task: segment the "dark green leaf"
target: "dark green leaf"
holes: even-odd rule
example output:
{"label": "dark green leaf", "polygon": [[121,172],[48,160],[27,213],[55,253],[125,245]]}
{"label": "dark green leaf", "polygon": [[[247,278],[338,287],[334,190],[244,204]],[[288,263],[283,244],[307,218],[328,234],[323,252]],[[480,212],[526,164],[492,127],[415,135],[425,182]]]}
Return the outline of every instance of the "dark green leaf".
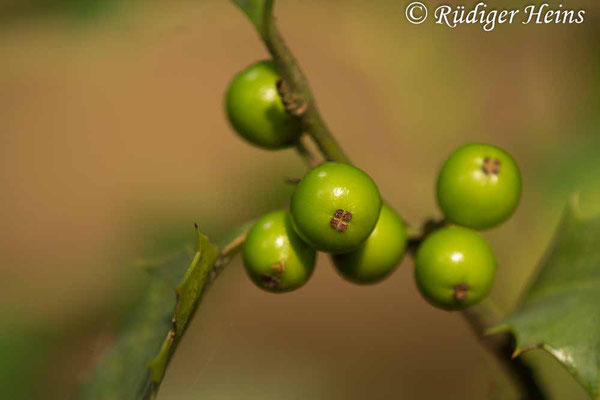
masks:
{"label": "dark green leaf", "polygon": [[533,348],[541,348],[552,354],[584,387],[594,400],[600,398],[600,217],[582,217],[577,201],[573,199],[566,211],[552,244],[540,268],[539,274],[517,310],[498,326],[491,329],[490,333],[509,331],[515,336],[517,344],[515,356]]}
{"label": "dark green leaf", "polygon": [[263,37],[272,16],[273,0],[232,0],[247,16],[256,28]]}
{"label": "dark green leaf", "polygon": [[[183,250],[164,260],[145,263],[152,277],[142,299],[126,318],[113,346],[96,366],[90,378],[85,384],[81,393],[81,398],[98,400],[102,399],[119,400],[144,399],[151,398],[156,392],[164,375],[167,365],[201,298],[208,283],[216,272],[214,268],[219,255],[218,249],[197,229],[198,249],[194,254],[188,250]],[[222,268],[222,261],[217,267]]]}
{"label": "dark green leaf", "polygon": [[196,230],[198,237],[198,249],[192,262],[181,282],[176,288],[177,300],[175,311],[172,318],[172,329],[167,333],[159,352],[149,364],[151,375],[151,383],[153,388],[157,388],[163,377],[169,360],[171,355],[183,334],[200,300],[207,283],[207,279],[217,260],[219,252],[217,247],[210,242],[200,231]]}
{"label": "dark green leaf", "polygon": [[26,400],[43,398],[48,389],[46,371],[54,365],[53,350],[61,342],[52,328],[48,329],[48,325],[34,325],[14,323],[20,318],[12,313],[2,313],[2,319],[4,323],[0,332],[0,388],[1,398],[13,400]]}

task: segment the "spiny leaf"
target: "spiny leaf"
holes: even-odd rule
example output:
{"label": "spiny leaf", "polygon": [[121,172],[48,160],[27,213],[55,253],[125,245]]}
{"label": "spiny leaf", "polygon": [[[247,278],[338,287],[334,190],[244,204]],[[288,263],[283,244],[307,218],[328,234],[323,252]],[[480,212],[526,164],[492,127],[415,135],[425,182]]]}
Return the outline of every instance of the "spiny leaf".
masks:
{"label": "spiny leaf", "polygon": [[151,374],[151,384],[155,393],[161,382],[167,367],[170,357],[182,336],[200,300],[207,283],[207,278],[218,257],[218,248],[214,245],[196,228],[198,239],[198,249],[192,262],[181,282],[176,288],[177,298],[177,302],[172,320],[173,324],[171,329],[167,334],[159,351],[155,358],[150,362],[149,367]]}
{"label": "spiny leaf", "polygon": [[192,317],[208,284],[223,266],[224,261],[217,262],[219,255],[218,249],[197,229],[198,248],[190,264],[192,253],[188,250],[183,250],[163,260],[153,262],[147,266],[151,276],[150,282],[141,299],[125,319],[125,323],[118,332],[116,342],[101,361],[97,364],[90,378],[83,386],[80,398],[94,400],[116,400],[147,399],[155,396],[169,361]]}
{"label": "spiny leaf", "polygon": [[232,0],[247,16],[256,28],[260,35],[264,37],[272,16],[273,0]]}
{"label": "spiny leaf", "polygon": [[539,274],[517,310],[499,325],[491,329],[489,333],[509,331],[514,335],[517,343],[515,356],[534,348],[542,348],[552,354],[584,387],[593,399],[600,400],[600,216],[592,217],[582,217],[575,197],[567,209],[551,246],[540,268]]}
{"label": "spiny leaf", "polygon": [[144,266],[148,268],[150,273],[150,278],[142,296],[137,301],[134,307],[124,316],[122,325],[117,332],[115,342],[100,361],[96,365],[90,376],[84,384],[79,398],[91,400],[127,400],[141,398],[140,391],[149,380],[149,371],[146,363],[153,358],[159,349],[164,338],[172,325],[172,317],[176,302],[174,290],[175,284],[182,276],[191,258],[191,252],[186,249],[182,250],[162,260],[157,260],[150,263],[144,262]]}

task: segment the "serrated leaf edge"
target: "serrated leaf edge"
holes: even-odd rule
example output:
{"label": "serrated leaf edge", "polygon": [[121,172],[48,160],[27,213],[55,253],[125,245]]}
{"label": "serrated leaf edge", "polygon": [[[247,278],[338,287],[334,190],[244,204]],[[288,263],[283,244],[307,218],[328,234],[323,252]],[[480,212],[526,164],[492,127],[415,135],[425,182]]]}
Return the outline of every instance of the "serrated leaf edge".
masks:
{"label": "serrated leaf edge", "polygon": [[[175,289],[175,294],[177,299],[173,315],[172,326],[163,342],[157,355],[151,360],[147,364],[150,374],[151,381],[153,387],[157,387],[163,379],[171,353],[178,338],[181,337],[182,332],[178,332],[177,321],[176,317],[179,311],[181,304],[180,292],[187,279],[189,279],[191,274],[196,266],[203,258],[209,249],[209,245],[215,248],[215,256],[211,266],[206,270],[208,271],[213,267],[218,255],[218,248],[209,241],[208,237],[201,233],[197,226],[195,226],[198,244],[198,248],[194,257],[180,283]],[[207,271],[202,278],[204,283],[208,274]],[[194,300],[198,302],[198,298]]]}
{"label": "serrated leaf edge", "polygon": [[[581,380],[576,372],[576,369],[572,367],[572,363],[558,350],[546,343],[533,343],[521,346],[519,337],[513,325],[508,323],[503,323],[484,330],[484,336],[492,335],[502,333],[509,333],[515,338],[515,349],[512,354],[513,359],[532,350],[539,349],[544,350],[553,356],[566,371],[574,377],[576,382],[583,387],[590,396],[595,400],[600,400],[600,382],[598,382],[596,387],[588,387]],[[600,213],[587,215],[581,210],[580,201],[580,194],[577,192],[569,197],[568,203],[564,214],[560,221],[565,221],[570,216],[578,223],[586,222],[600,217]]]}
{"label": "serrated leaf edge", "polygon": [[564,355],[561,351],[556,349],[547,343],[539,343],[521,344],[518,336],[513,325],[509,324],[503,324],[486,330],[484,334],[489,335],[506,332],[511,334],[515,339],[515,349],[511,356],[514,358],[518,357],[532,350],[544,350],[554,357],[559,363],[590,396],[594,400],[600,400],[600,384],[596,387],[588,387],[581,380],[576,372],[576,369],[572,367],[572,363]]}

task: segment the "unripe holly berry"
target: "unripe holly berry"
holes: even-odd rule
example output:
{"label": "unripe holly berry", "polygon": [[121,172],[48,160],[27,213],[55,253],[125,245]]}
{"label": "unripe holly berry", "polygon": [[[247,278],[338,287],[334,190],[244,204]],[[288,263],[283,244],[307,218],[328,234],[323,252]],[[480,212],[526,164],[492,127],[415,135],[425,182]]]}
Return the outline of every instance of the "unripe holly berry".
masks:
{"label": "unripe holly berry", "polygon": [[399,263],[406,252],[407,244],[407,235],[404,222],[394,210],[387,205],[383,204],[376,226],[366,241],[357,249],[351,252],[332,256],[336,268],[343,277],[355,283],[366,284],[378,282],[389,276]]}
{"label": "unripe holly berry", "polygon": [[281,77],[272,61],[261,61],[245,69],[234,78],[227,90],[225,104],[228,118],[235,130],[246,140],[260,147],[268,149],[280,149],[294,144],[302,133],[299,120],[287,112],[279,95],[276,85]]}
{"label": "unripe holly berry", "polygon": [[507,153],[498,147],[487,144],[469,144],[458,149],[447,159],[439,175],[437,183],[437,197],[438,203],[448,221],[460,225],[476,229],[483,229],[492,227],[506,220],[515,210],[520,200],[521,188],[521,176],[519,168],[513,158]]}
{"label": "unripe holly berry", "polygon": [[249,231],[243,247],[243,259],[246,270],[252,281],[259,287],[271,292],[287,292],[298,288],[305,284],[312,274],[315,264],[316,252],[299,238],[294,229],[288,211],[281,210],[269,213],[258,220]]}
{"label": "unripe holly berry", "polygon": [[455,226],[439,229],[425,238],[417,251],[415,267],[415,276],[417,285],[421,293],[432,305],[449,310],[458,310],[477,303],[483,299],[490,291],[493,283],[497,263],[489,245],[477,232],[467,228]]}
{"label": "unripe holly berry", "polygon": [[379,191],[373,180],[364,172],[357,168],[347,164],[332,162],[327,162],[308,172],[298,184],[292,196],[291,207],[292,218],[297,232],[305,241],[317,249],[332,253],[341,253],[353,250],[362,244],[369,236],[377,223],[382,203]]}

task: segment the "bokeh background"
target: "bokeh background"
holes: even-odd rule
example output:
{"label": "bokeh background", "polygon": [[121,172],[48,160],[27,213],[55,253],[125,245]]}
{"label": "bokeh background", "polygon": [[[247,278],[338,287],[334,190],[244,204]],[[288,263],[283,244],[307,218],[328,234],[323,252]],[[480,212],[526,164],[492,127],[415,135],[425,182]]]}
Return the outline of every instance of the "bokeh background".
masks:
{"label": "bokeh background", "polygon": [[[193,222],[216,240],[238,224],[286,203],[292,190],[283,178],[301,176],[305,168],[293,151],[270,152],[251,147],[233,134],[222,113],[223,92],[234,73],[267,55],[247,19],[228,1],[3,0],[0,4],[0,180],[2,189],[0,212],[0,398],[13,399],[67,399],[110,343],[121,316],[143,289],[143,272],[135,263],[141,257],[162,255],[194,239]],[[521,206],[510,222],[486,233],[501,263],[492,298],[506,313],[515,306],[546,247],[570,193],[580,190],[585,207],[598,208],[600,175],[600,6],[594,1],[565,0],[565,7],[586,9],[586,21],[580,25],[510,25],[485,34],[478,25],[450,29],[430,23],[411,25],[403,18],[407,1],[389,0],[355,1],[279,0],[276,7],[279,25],[308,75],[324,117],[350,157],[376,180],[384,196],[411,224],[438,215],[433,191],[436,174],[445,157],[456,147],[470,141],[492,142],[510,151],[522,166],[525,187]],[[421,299],[413,282],[411,261],[407,259],[392,277],[377,286],[358,287],[339,279],[326,256],[320,255],[314,278],[300,291],[278,297],[256,289],[246,277],[239,259],[231,264],[210,291],[184,339],[161,388],[159,399],[515,399],[515,390],[479,344],[459,314],[435,310]],[[539,351],[528,355],[556,400],[586,399],[585,393],[552,358]],[[526,1],[489,2],[490,6],[523,7]],[[442,2],[426,1],[431,9]]]}

